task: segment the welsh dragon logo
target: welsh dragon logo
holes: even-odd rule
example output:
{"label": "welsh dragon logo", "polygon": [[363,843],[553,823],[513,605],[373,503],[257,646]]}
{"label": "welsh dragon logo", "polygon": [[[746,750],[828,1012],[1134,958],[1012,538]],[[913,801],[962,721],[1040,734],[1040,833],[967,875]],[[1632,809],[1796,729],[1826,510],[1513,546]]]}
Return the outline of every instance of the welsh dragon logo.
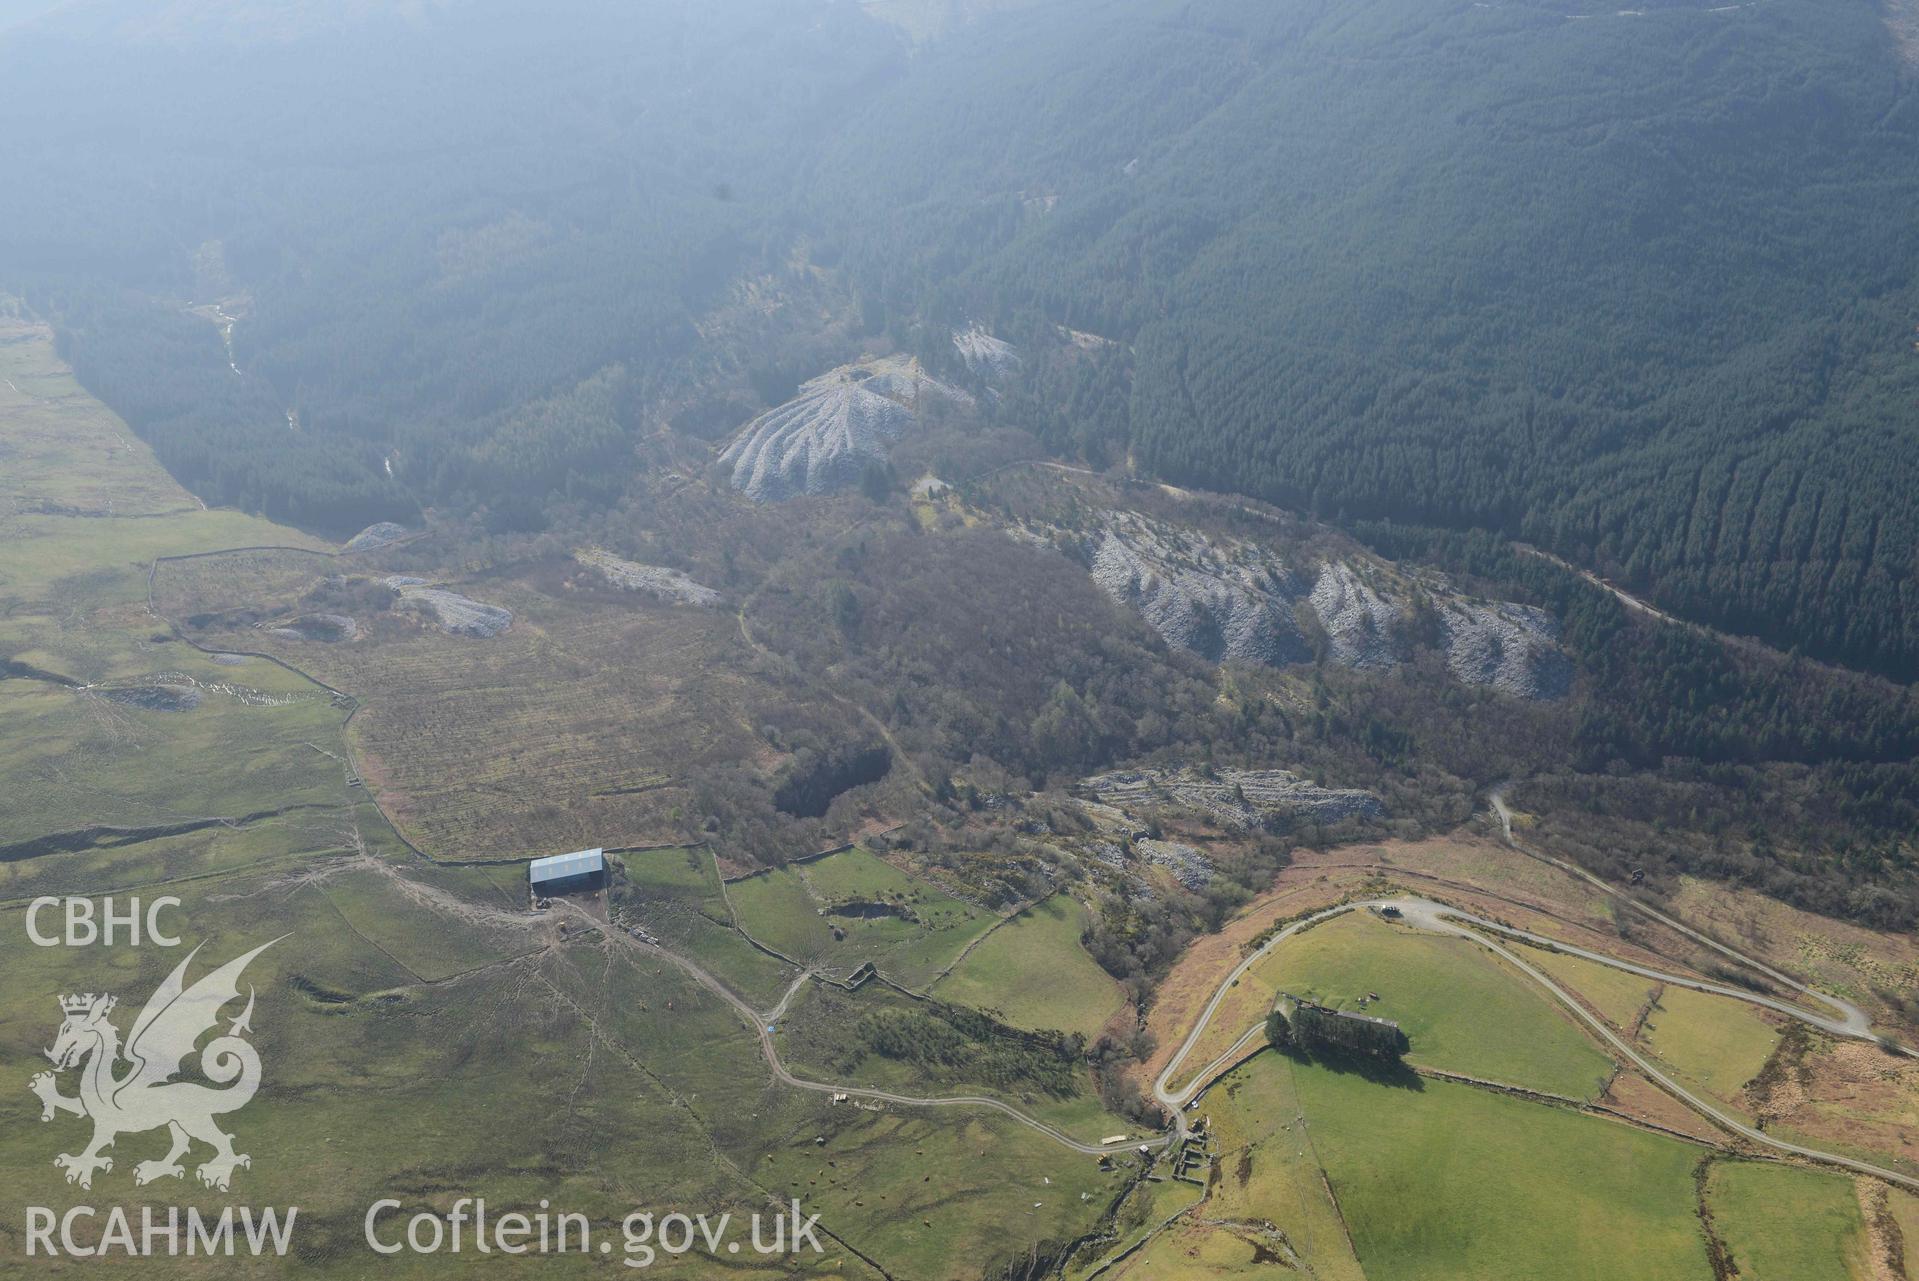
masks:
{"label": "welsh dragon logo", "polygon": [[[225,1032],[197,1050],[199,1080],[176,1080],[204,1034],[217,1028],[221,1008],[240,996],[238,982],[246,966],[277,939],[219,967],[187,988],[184,977],[198,947],[160,984],[134,1022],[124,1045],[110,1017],[118,1001],[111,995],[71,995],[59,999],[65,1017],[53,1047],[45,1051],[56,1071],[36,1074],[29,1087],[43,1103],[43,1123],[63,1112],[92,1119],[94,1136],[83,1152],[55,1157],[68,1182],[90,1189],[95,1171],[112,1172],[113,1159],[102,1154],[122,1134],[167,1128],[171,1149],[160,1159],[140,1161],[133,1169],[137,1185],[185,1175],[181,1160],[196,1140],[214,1148],[214,1155],[195,1170],[202,1185],[226,1191],[235,1167],[250,1167],[251,1158],[234,1150],[232,1137],[214,1119],[242,1108],[254,1097],[261,1079],[260,1055],[246,1039],[255,1002],[249,985],[246,1006]],[[78,1097],[61,1095],[56,1073],[80,1068]],[[116,1075],[122,1060],[131,1066]]]}

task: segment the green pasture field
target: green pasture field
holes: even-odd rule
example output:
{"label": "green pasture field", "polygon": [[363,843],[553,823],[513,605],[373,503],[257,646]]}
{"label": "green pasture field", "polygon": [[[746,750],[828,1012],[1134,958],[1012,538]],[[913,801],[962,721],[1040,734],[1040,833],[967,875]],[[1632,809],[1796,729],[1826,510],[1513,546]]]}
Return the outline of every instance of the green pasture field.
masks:
{"label": "green pasture field", "polygon": [[728,884],[727,893],[740,927],[767,946],[798,960],[809,962],[829,956],[834,944],[831,931],[798,873],[788,868],[777,868]]}
{"label": "green pasture field", "polygon": [[1522,948],[1517,954],[1568,989],[1585,999],[1597,1012],[1617,1029],[1630,1031],[1640,1011],[1660,984],[1656,981],[1578,957],[1541,948]]}
{"label": "green pasture field", "polygon": [[1330,1069],[1262,1055],[1262,1070],[1294,1071],[1312,1146],[1339,1203],[1369,1281],[1554,1281],[1627,1276],[1639,1281],[1711,1281],[1702,1234],[1694,1209],[1693,1170],[1701,1153],[1690,1145],[1603,1120],[1466,1086],[1428,1080],[1417,1089],[1396,1088]]}
{"label": "green pasture field", "polygon": [[1097,965],[1079,942],[1086,927],[1086,908],[1073,896],[1061,893],[1034,905],[986,935],[932,991],[941,999],[985,1009],[1012,1026],[1033,1029],[1050,1028],[1082,1033],[1091,1041],[1125,1001],[1117,982]]}
{"label": "green pasture field", "polygon": [[[19,907],[42,895],[167,892],[182,883],[244,871],[297,867],[320,858],[345,854],[353,847],[356,811],[343,807],[273,817],[241,827],[214,826],[175,836],[132,841],[123,845],[107,844],[0,861],[0,911]],[[358,816],[357,830],[372,835],[379,821],[370,811]]]}
{"label": "green pasture field", "polygon": [[[1234,1070],[1211,1088],[1199,1110],[1212,1128],[1217,1156],[1205,1177],[1208,1197],[1198,1212],[1158,1238],[1116,1270],[1121,1277],[1175,1281],[1272,1275],[1276,1263],[1291,1262],[1302,1272],[1329,1281],[1364,1281],[1336,1203],[1328,1192],[1308,1130],[1297,1120],[1303,1109],[1290,1062],[1267,1053]],[[1257,1226],[1270,1222],[1284,1233],[1284,1247]]]}
{"label": "green pasture field", "polygon": [[340,924],[385,956],[415,983],[438,985],[538,951],[540,943],[527,935],[523,909],[501,904],[476,877],[442,874],[425,867],[401,871],[383,862],[352,864],[309,877],[311,887],[337,915]]}
{"label": "green pasture field", "polygon": [[[765,945],[808,965],[817,965],[843,977],[870,960],[891,980],[913,989],[936,978],[972,941],[995,923],[993,915],[953,897],[935,885],[896,868],[861,848],[734,881],[726,888],[741,929]],[[831,914],[832,907],[856,903],[889,903],[912,915],[863,916]]]}
{"label": "green pasture field", "polygon": [[709,853],[701,847],[668,847],[664,848],[621,852],[613,856],[623,868],[625,876],[639,899],[659,898],[685,902],[710,915],[719,923],[730,923],[717,870]]}
{"label": "green pasture field", "polygon": [[[857,962],[870,960],[891,979],[913,989],[931,980],[961,954],[967,944],[994,923],[990,913],[955,898],[931,883],[909,875],[862,849],[854,848],[799,866],[800,874],[817,903],[828,910],[828,920],[846,935],[829,954]],[[849,902],[893,902],[911,912],[914,919],[886,916],[865,918],[832,915],[832,907]]]}
{"label": "green pasture field", "polygon": [[[1540,987],[1469,940],[1424,934],[1358,912],[1336,917],[1284,943],[1254,970],[1261,981],[1295,995],[1397,1021],[1411,1039],[1410,1061],[1416,1064],[1584,1100],[1598,1096],[1612,1063]],[[1382,998],[1361,1007],[1360,999],[1374,992]]]}
{"label": "green pasture field", "polygon": [[1095,1157],[1073,1153],[1011,1119],[978,1109],[918,1109],[885,1104],[867,1108],[848,1103],[822,1107],[812,1127],[797,1127],[757,1166],[759,1181],[778,1194],[798,1197],[837,1231],[844,1232],[894,1276],[919,1281],[959,1281],[991,1274],[1029,1257],[1036,1242],[1045,1256],[1087,1232],[1131,1177],[1124,1168],[1102,1173]]}
{"label": "green pasture field", "polygon": [[[0,367],[21,391],[0,391],[0,657],[48,676],[0,679],[0,795],[0,845],[24,847],[28,857],[0,865],[0,897],[30,892],[52,882],[33,842],[94,824],[149,829],[208,819],[262,823],[253,847],[236,855],[250,861],[338,844],[315,828],[319,813],[351,804],[343,767],[309,744],[338,751],[343,712],[312,682],[260,660],[224,664],[175,641],[146,608],[147,570],[154,557],[257,541],[319,545],[302,535],[238,513],[205,511],[167,476],[119,420],[72,384],[41,329],[0,323]],[[147,852],[134,883],[184,874],[193,840],[182,836]],[[84,850],[61,861],[81,885],[100,860]],[[158,687],[163,707],[146,706]]]}
{"label": "green pasture field", "polygon": [[907,899],[922,887],[920,883],[867,851],[857,847],[794,866],[822,907],[845,902]]}
{"label": "green pasture field", "polygon": [[[263,689],[248,684],[257,668],[220,669],[196,654],[172,652],[155,656],[157,670],[148,678],[191,691],[200,703],[189,710],[154,710],[130,702],[141,694],[70,690],[39,681],[0,681],[0,718],[10,727],[0,742],[0,783],[10,798],[0,822],[0,843],[15,843],[96,823],[142,829],[211,817],[232,820],[348,803],[349,791],[338,748],[343,713],[315,688],[267,695],[287,700],[279,705],[254,701]],[[260,684],[268,691],[285,682],[269,678]]]}
{"label": "green pasture field", "polygon": [[1887,1210],[1900,1231],[1903,1242],[1919,1242],[1919,1195],[1895,1187],[1890,1193]]}
{"label": "green pasture field", "polygon": [[121,420],[83,390],[54,350],[51,333],[42,325],[22,318],[9,299],[0,302],[0,415],[6,426],[0,453],[0,510],[16,507],[131,517],[200,510],[200,504],[157,465],[150,450]]}
{"label": "green pasture field", "polygon": [[1683,1081],[1740,1112],[1747,1111],[1741,1097],[1745,1086],[1760,1072],[1778,1042],[1780,1033],[1772,1018],[1746,1002],[1668,985],[1642,1028],[1641,1043]]}
{"label": "green pasture field", "polygon": [[[0,657],[68,682],[31,677],[0,680],[0,795],[0,846],[20,843],[94,824],[147,828],[197,818],[233,819],[347,803],[344,771],[305,743],[338,746],[342,712],[312,683],[263,661],[225,665],[169,639],[168,628],[146,611],[147,571],[156,557],[258,542],[321,546],[303,535],[233,511],[208,512],[171,480],[119,419],[78,388],[55,356],[44,328],[0,320],[0,369],[20,390],[0,386]],[[150,686],[187,691],[188,710],[155,710],[140,704]],[[14,867],[1,894],[33,878],[35,871]]]}
{"label": "green pasture field", "polygon": [[1841,1175],[1761,1162],[1718,1161],[1710,1168],[1706,1193],[1716,1232],[1728,1247],[1741,1277],[1789,1279],[1793,1281],[1872,1281],[1864,1221],[1852,1179]]}

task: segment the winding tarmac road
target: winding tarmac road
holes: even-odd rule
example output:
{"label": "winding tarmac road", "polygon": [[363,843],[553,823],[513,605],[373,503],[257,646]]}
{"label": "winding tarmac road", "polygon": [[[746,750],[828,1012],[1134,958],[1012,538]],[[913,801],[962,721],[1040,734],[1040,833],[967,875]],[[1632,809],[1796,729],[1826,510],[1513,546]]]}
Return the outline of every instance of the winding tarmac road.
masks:
{"label": "winding tarmac road", "polygon": [[[1264,1020],[1254,1025],[1176,1091],[1172,1082],[1240,978],[1301,931],[1355,910],[1393,908],[1406,926],[1471,941],[1513,965],[1564,1006],[1619,1057],[1712,1123],[1754,1145],[1860,1173],[1919,1192],[1919,1179],[1861,1160],[1781,1140],[1743,1122],[1680,1084],[1585,1007],[1573,994],[1498,940],[1502,938],[1551,949],[1655,981],[1758,1005],[1841,1038],[1893,1043],[1877,1034],[1863,1010],[1781,973],[1624,894],[1601,879],[1569,863],[1525,849],[1513,840],[1504,785],[1491,792],[1492,804],[1513,849],[1558,868],[1709,949],[1837,1012],[1837,1016],[1817,1013],[1787,1001],[1732,986],[1672,974],[1498,923],[1431,899],[1408,895],[1340,904],[1292,922],[1242,959],[1222,980],[1152,1087],[1154,1096],[1174,1120],[1170,1133],[1111,1144],[1088,1144],[1002,1100],[980,1095],[921,1097],[855,1085],[815,1081],[793,1074],[780,1059],[774,1029],[804,985],[816,977],[810,969],[798,975],[771,1009],[759,1012],[697,963],[653,941],[615,926],[610,931],[631,946],[676,966],[736,1012],[754,1030],[773,1078],[792,1088],[922,1108],[969,1107],[996,1111],[1076,1152],[1094,1156],[1115,1154],[1134,1147],[1159,1148],[1183,1141],[1189,1133],[1185,1107],[1265,1037]],[[1918,1056],[1910,1047],[1893,1046],[1898,1052]]]}
{"label": "winding tarmac road", "polygon": [[1184,1090],[1174,1093],[1170,1087],[1171,1078],[1191,1052],[1231,990],[1245,974],[1280,945],[1304,930],[1333,917],[1355,910],[1355,904],[1342,904],[1308,916],[1284,928],[1247,956],[1224,978],[1184,1040],[1153,1084],[1154,1097],[1177,1118],[1177,1128],[1183,1134],[1186,1128],[1184,1105],[1211,1083],[1217,1070],[1238,1054],[1249,1041],[1264,1032],[1264,1021],[1247,1032],[1225,1053],[1202,1070]]}
{"label": "winding tarmac road", "polygon": [[[1478,919],[1428,900],[1406,899],[1396,901],[1406,919],[1423,929],[1472,939],[1531,977],[1566,1007],[1608,1045],[1671,1094],[1719,1126],[1755,1144],[1825,1164],[1839,1166],[1919,1192],[1919,1179],[1867,1162],[1778,1139],[1735,1118],[1679,1084],[1628,1043],[1551,978],[1492,939],[1453,922],[1459,920],[1485,927]],[[1870,1031],[1851,1033],[1838,1030],[1842,1026],[1781,1003],[1758,1001],[1808,1023],[1841,1034],[1873,1039]],[[1632,972],[1707,991],[1715,988],[1599,958],[1594,953],[1581,954]]]}
{"label": "winding tarmac road", "polygon": [[[1512,813],[1505,799],[1511,783],[1502,783],[1489,790],[1488,800],[1499,820],[1506,843],[1517,852],[1554,867],[1605,893],[1609,897],[1711,950],[1790,989],[1839,1011],[1841,1016],[1837,1026],[1824,1023],[1817,1024],[1849,1037],[1872,1037],[1870,1020],[1858,1006],[1817,990],[1718,941],[1627,894],[1601,878],[1572,863],[1522,846],[1512,834]],[[1913,1056],[1916,1051],[1900,1046],[1901,1051]]]}
{"label": "winding tarmac road", "polygon": [[1175,1091],[1170,1083],[1235,982],[1273,950],[1301,931],[1330,918],[1359,909],[1395,908],[1405,924],[1431,932],[1471,940],[1507,961],[1547,991],[1623,1059],[1636,1067],[1662,1088],[1723,1129],[1754,1144],[1821,1163],[1838,1166],[1919,1192],[1919,1179],[1860,1160],[1782,1140],[1746,1124],[1681,1085],[1621,1037],[1554,980],[1486,934],[1492,932],[1538,944],[1645,977],[1762,1005],[1838,1036],[1877,1041],[1863,1013],[1841,1002],[1849,1017],[1836,1020],[1755,993],[1668,974],[1503,926],[1429,899],[1405,896],[1341,904],[1293,923],[1248,956],[1227,976],[1187,1037],[1154,1084],[1154,1096],[1178,1117],[1180,1132],[1185,1130],[1184,1107],[1265,1033],[1263,1022],[1249,1029],[1228,1050],[1194,1076],[1183,1089]]}

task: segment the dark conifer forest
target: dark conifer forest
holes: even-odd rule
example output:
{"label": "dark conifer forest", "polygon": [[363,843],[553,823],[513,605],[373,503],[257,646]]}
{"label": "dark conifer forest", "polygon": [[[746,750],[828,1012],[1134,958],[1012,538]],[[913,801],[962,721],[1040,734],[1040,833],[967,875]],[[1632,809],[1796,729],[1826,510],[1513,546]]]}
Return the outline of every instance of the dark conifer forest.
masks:
{"label": "dark conifer forest", "polygon": [[[1069,326],[1126,348],[1013,395],[1054,448],[1343,520],[1483,530],[1536,543],[1696,619],[1904,678],[1919,670],[1915,517],[1919,111],[1912,74],[1878,4],[1657,5],[1638,15],[1586,14],[1565,3],[1334,6],[1245,0],[1062,0],[989,12],[924,46],[843,3],[568,5],[539,14],[486,2],[419,16],[259,17],[246,9],[68,7],[6,41],[0,106],[33,124],[0,202],[6,284],[56,319],[74,365],[207,498],[338,531],[434,504],[615,497],[638,435],[713,364],[778,369],[778,354],[748,347],[714,356],[700,335],[740,278],[828,270],[871,333],[983,319],[1016,336]],[[217,326],[186,306],[242,295],[230,370]],[[113,138],[100,124],[143,98],[154,104],[140,139]],[[202,97],[163,92],[186,78],[220,85]]]}
{"label": "dark conifer forest", "polygon": [[[1105,5],[1095,26],[1060,5],[978,39],[895,86],[823,168],[841,177],[825,216],[877,187],[913,216],[846,232],[897,307],[928,297],[1044,318],[1126,341],[1136,350],[1129,406],[1107,422],[1150,473],[1251,494],[1331,518],[1480,528],[1531,541],[1635,586],[1685,615],[1906,677],[1919,670],[1915,523],[1919,225],[1902,212],[1919,193],[1919,101],[1879,5],[1653,6],[1643,14],[1572,17],[1576,5],[1381,4],[1366,8],[1246,3]],[[906,145],[870,145],[880,121]],[[1078,41],[1066,75],[1053,48]]]}

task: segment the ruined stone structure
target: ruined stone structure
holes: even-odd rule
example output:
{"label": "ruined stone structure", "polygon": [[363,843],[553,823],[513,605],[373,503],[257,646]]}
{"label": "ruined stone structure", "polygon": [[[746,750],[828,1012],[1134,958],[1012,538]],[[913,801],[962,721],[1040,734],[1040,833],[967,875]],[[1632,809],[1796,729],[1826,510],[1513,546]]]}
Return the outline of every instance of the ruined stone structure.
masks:
{"label": "ruined stone structure", "polygon": [[1310,1052],[1362,1055],[1384,1059],[1398,1059],[1410,1049],[1410,1042],[1403,1030],[1393,1021],[1327,1007],[1282,992],[1275,1012],[1279,1017],[1272,1022],[1275,1044],[1283,1032],[1291,1044]]}

